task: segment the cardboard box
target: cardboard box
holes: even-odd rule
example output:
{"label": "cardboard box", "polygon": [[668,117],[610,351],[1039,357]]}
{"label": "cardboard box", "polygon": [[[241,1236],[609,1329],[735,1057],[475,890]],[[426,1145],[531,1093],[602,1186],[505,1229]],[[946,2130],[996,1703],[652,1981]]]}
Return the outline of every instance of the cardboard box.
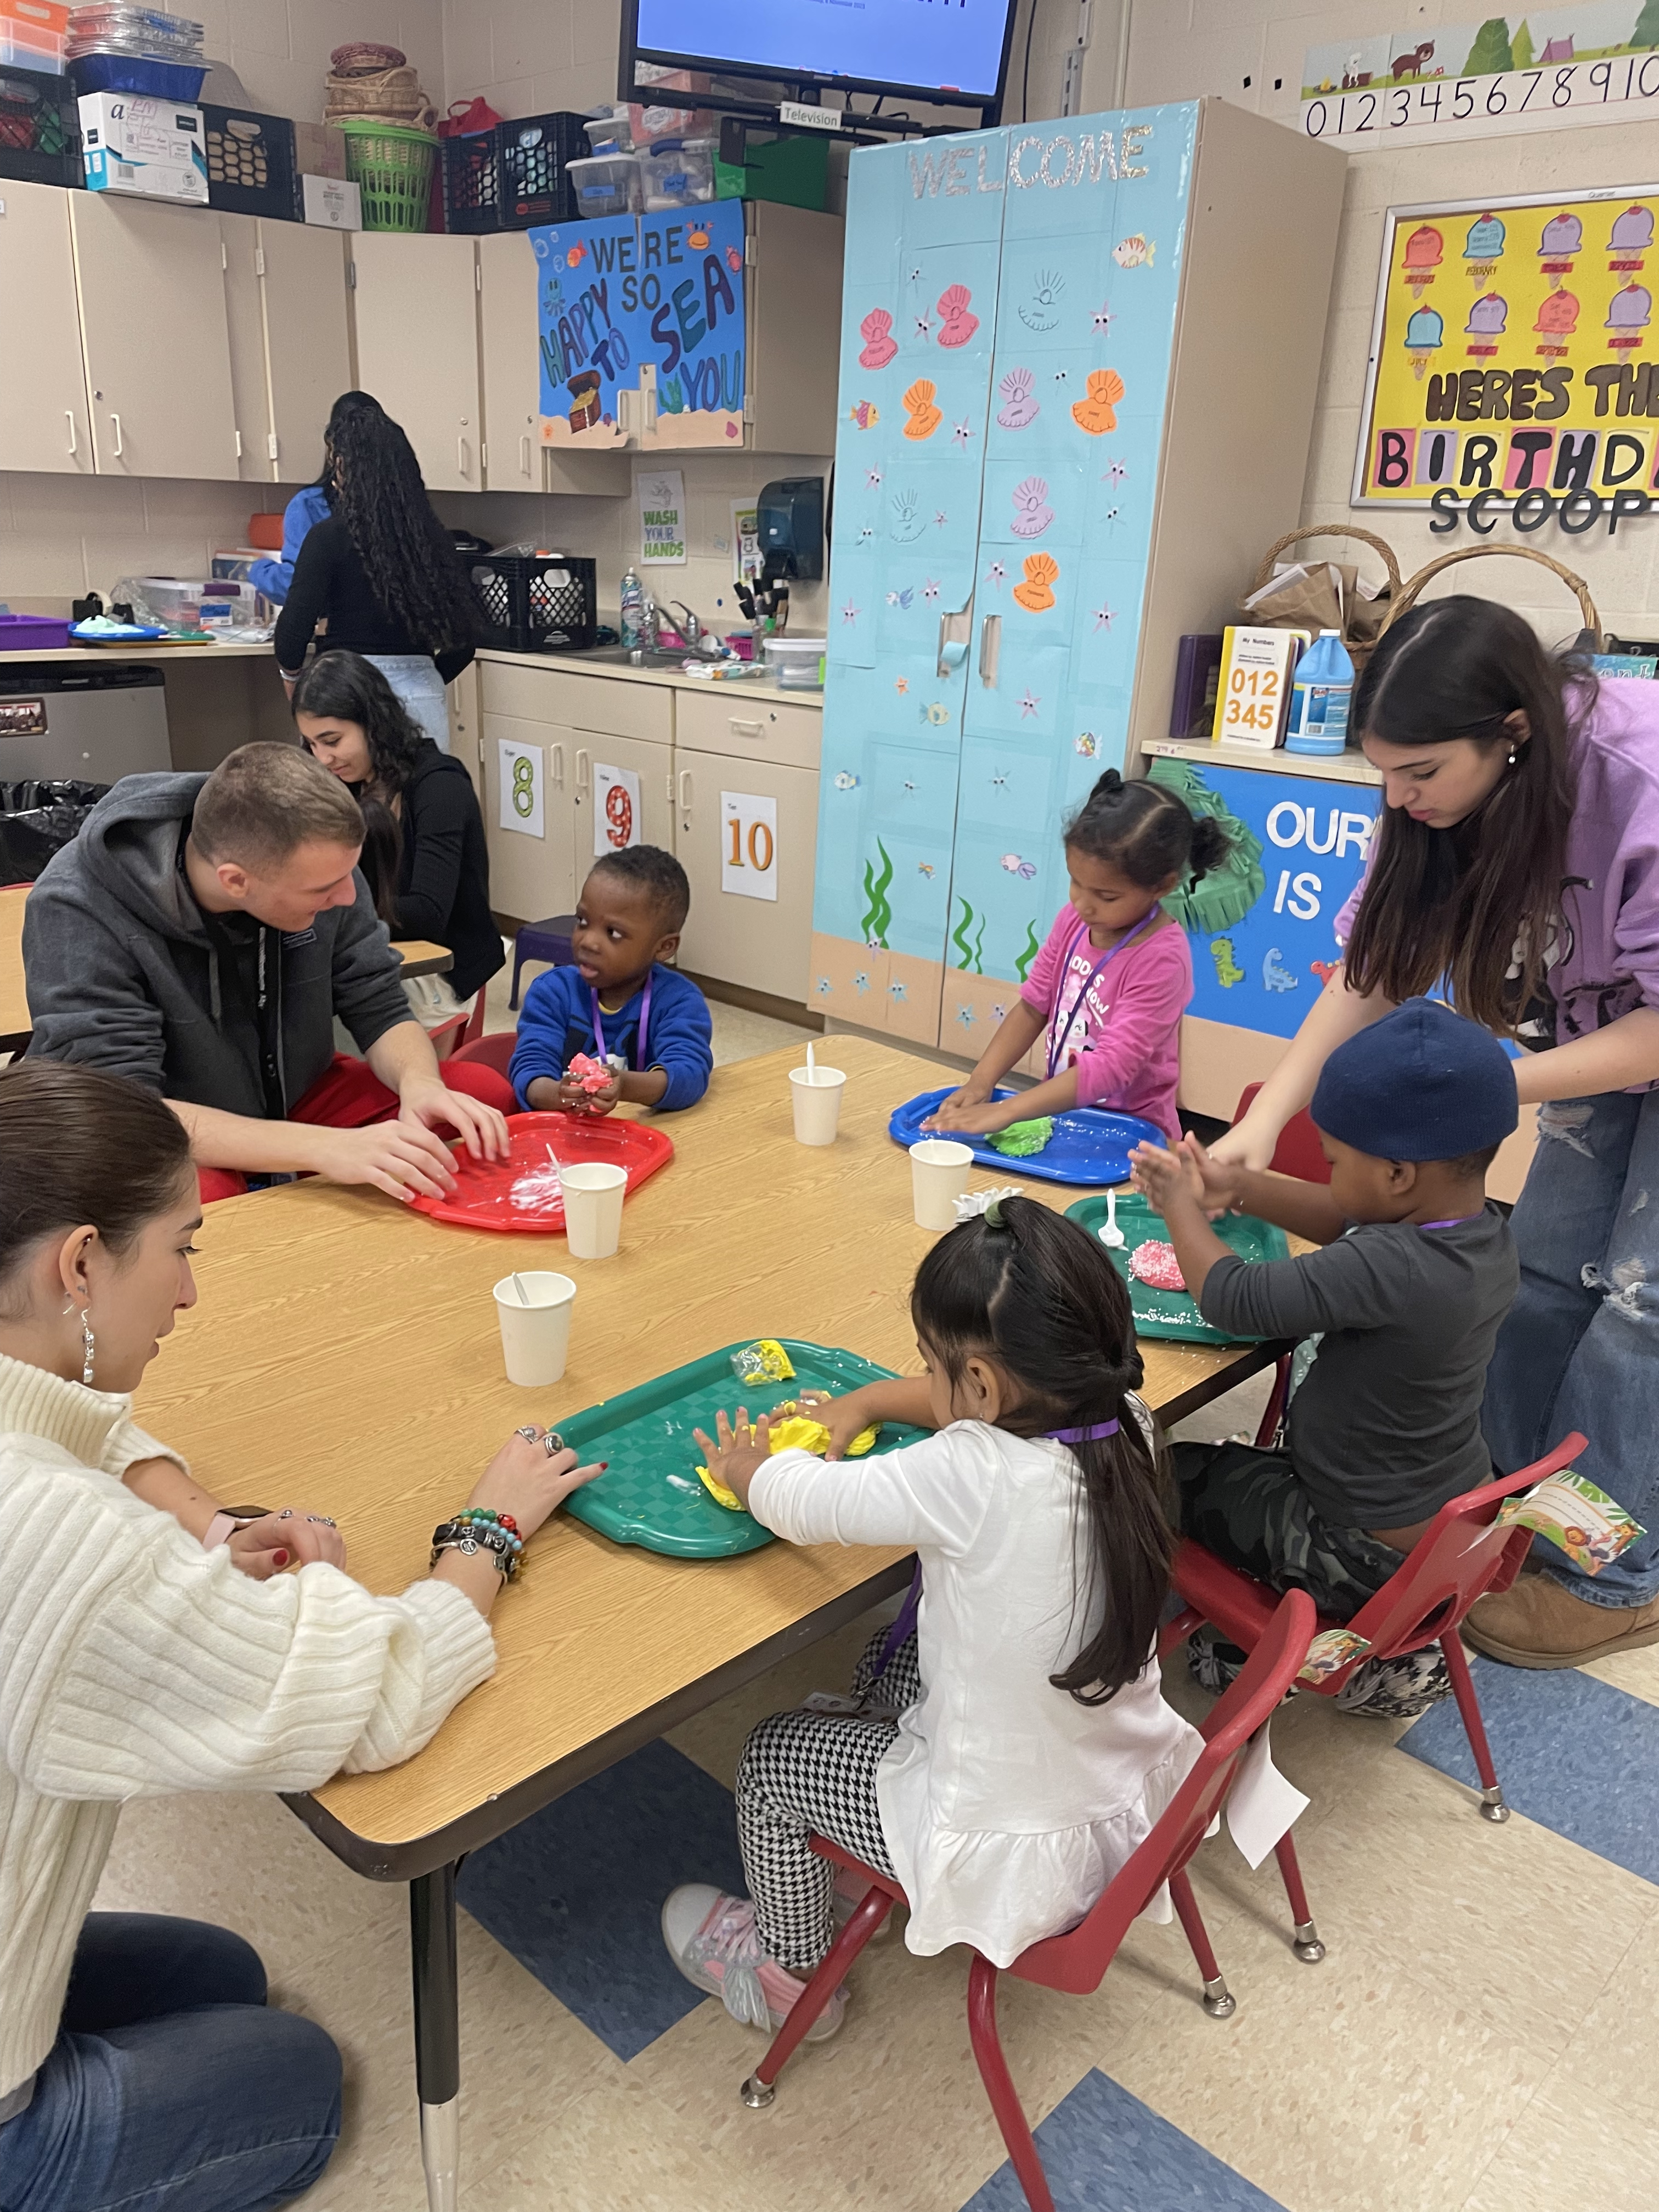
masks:
{"label": "cardboard box", "polygon": [[102,92],[83,95],[78,103],[87,190],[206,205],[209,194],[203,118],[200,108],[124,93]]}
{"label": "cardboard box", "polygon": [[301,178],[304,222],[309,224],[343,230],[360,230],[362,227],[361,188],[356,182],[307,173]]}
{"label": "cardboard box", "polygon": [[297,173],[329,177],[343,180],[346,173],[343,134],[338,130],[316,122],[303,121],[294,123],[295,165]]}

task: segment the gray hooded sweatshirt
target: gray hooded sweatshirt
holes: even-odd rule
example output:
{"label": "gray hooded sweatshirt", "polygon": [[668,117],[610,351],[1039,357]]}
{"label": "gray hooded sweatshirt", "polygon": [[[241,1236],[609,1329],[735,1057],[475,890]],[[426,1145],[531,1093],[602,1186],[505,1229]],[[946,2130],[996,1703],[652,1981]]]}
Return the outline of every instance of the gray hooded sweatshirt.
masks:
{"label": "gray hooded sweatshirt", "polygon": [[[51,860],[26,904],[23,947],[33,1055],[89,1066],[131,1078],[173,1099],[259,1119],[269,1117],[255,1009],[239,981],[229,945],[198,908],[179,861],[183,832],[206,777],[199,774],[143,774],[123,778],[90,814],[76,840]],[[386,1031],[412,1018],[401,983],[401,966],[360,872],[354,906],[320,911],[307,931],[263,933],[269,989],[275,988],[276,1072],[288,1111],[331,1066],[336,1012],[364,1052]]]}

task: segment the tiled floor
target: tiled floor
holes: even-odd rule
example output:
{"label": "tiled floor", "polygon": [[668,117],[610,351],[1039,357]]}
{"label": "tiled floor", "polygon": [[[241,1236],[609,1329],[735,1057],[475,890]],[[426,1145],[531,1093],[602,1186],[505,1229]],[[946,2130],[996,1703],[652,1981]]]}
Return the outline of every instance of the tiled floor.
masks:
{"label": "tiled floor", "polygon": [[[1478,1669],[1516,1815],[1504,1827],[1486,1824],[1462,1781],[1455,1717],[1440,1708],[1408,1733],[1300,1696],[1274,1720],[1275,1757],[1312,1801],[1297,1837],[1328,1959],[1312,1968],[1294,1960],[1273,1862],[1252,1875],[1224,1837],[1202,1847],[1195,1887],[1239,2009],[1224,2023],[1205,2016],[1179,1928],[1138,1926],[1096,1996],[1079,2000],[1009,1982],[999,2007],[1006,2045],[1065,2212],[1649,2212],[1659,2170],[1659,1648],[1562,1678]],[[749,2112],[737,2096],[761,2039],[662,1976],[653,1919],[664,1886],[730,1869],[721,1801],[752,1720],[846,1679],[870,1625],[860,1622],[706,1712],[467,1864],[460,1928],[464,2207],[477,2212],[1018,2212],[1020,2203],[968,2048],[961,1955],[920,1960],[890,1941],[866,1952],[842,2034],[795,2060],[769,2112]],[[198,1915],[240,1929],[264,1952],[277,2000],[322,2021],[347,2052],[347,2133],[307,2212],[421,2212],[404,1892],[345,1872],[274,1799],[137,1802],[125,1809],[100,1904]],[[1213,1437],[1255,1427],[1265,1378],[1196,1416],[1186,1432]],[[716,1009],[720,1057],[769,1048],[795,1033]],[[1169,1692],[1190,1713],[1201,1703],[1177,1666]]]}

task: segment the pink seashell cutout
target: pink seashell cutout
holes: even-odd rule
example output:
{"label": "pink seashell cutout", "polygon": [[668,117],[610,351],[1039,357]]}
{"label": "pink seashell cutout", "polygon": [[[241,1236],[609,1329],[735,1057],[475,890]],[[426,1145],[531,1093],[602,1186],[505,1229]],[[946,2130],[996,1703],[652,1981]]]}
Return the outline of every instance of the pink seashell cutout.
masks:
{"label": "pink seashell cutout", "polygon": [[941,346],[953,348],[967,344],[979,327],[979,319],[969,312],[971,294],[967,287],[959,284],[947,288],[938,302],[938,311],[943,319],[938,339]]}
{"label": "pink seashell cutout", "polygon": [[860,325],[860,332],[866,342],[859,356],[860,365],[867,370],[879,369],[891,362],[898,350],[896,343],[890,336],[892,315],[885,310],[877,309],[866,315]]}

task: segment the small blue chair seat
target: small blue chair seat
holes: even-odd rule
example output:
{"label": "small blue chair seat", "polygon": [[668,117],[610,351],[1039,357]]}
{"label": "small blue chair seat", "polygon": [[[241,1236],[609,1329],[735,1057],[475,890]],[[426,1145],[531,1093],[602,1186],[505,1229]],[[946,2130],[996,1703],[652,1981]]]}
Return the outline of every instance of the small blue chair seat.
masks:
{"label": "small blue chair seat", "polygon": [[520,1005],[520,971],[526,960],[547,963],[556,966],[574,964],[571,939],[577,922],[574,915],[564,915],[523,925],[515,938],[513,981],[509,1007],[516,1012]]}

